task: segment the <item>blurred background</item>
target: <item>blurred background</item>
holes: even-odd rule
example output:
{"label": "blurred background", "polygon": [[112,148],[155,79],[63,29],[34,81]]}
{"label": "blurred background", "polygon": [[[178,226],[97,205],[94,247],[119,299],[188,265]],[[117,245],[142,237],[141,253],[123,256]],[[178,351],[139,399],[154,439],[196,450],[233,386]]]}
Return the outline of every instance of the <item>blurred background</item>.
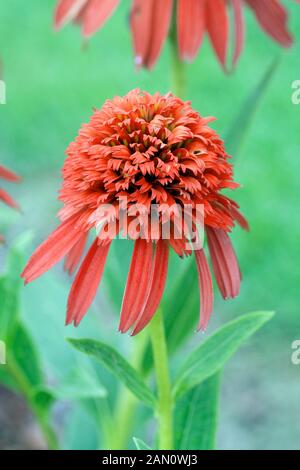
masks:
{"label": "blurred background", "polygon": [[[242,293],[236,300],[224,302],[218,294],[213,318],[206,335],[236,316],[256,310],[275,310],[276,317],[240,351],[226,367],[223,379],[218,445],[219,449],[300,449],[300,367],[291,363],[291,343],[300,337],[299,273],[300,259],[299,177],[300,167],[300,106],[291,104],[292,82],[300,78],[300,8],[291,1],[286,1],[290,14],[290,27],[295,37],[295,47],[284,52],[258,29],[252,14],[247,12],[247,38],[245,50],[235,71],[225,76],[218,65],[207,38],[196,60],[186,67],[187,82],[186,97],[202,115],[217,116],[214,128],[225,137],[241,106],[275,57],[279,57],[279,65],[260,103],[242,146],[235,157],[235,177],[242,186],[234,195],[252,226],[249,234],[237,228],[233,237],[243,273]],[[87,121],[94,107],[100,107],[107,98],[124,94],[136,87],[152,92],[168,92],[171,84],[169,48],[167,43],[156,67],[151,73],[134,69],[128,21],[129,1],[125,0],[106,24],[88,43],[84,43],[77,28],[69,26],[57,34],[52,29],[53,0],[0,2],[0,54],[7,91],[7,104],[0,107],[0,161],[22,176],[22,184],[5,186],[21,205],[23,213],[19,214],[1,206],[0,232],[5,234],[7,245],[1,248],[1,266],[7,256],[7,250],[22,233],[30,231],[31,235],[24,249],[26,258],[57,224],[56,213],[60,206],[57,196],[65,150],[83,122]],[[131,250],[131,242],[121,241],[115,243],[98,297],[79,329],[64,326],[65,307],[71,281],[59,266],[22,291],[22,316],[37,345],[47,380],[55,384],[81,366],[85,371],[91,366],[75,353],[65,339],[70,336],[85,337],[90,336],[113,344],[126,355],[130,354],[133,339],[117,334],[120,296],[115,285],[124,286]],[[0,390],[0,448],[36,448],[44,444],[23,399],[3,386]],[[95,423],[83,400],[71,401],[67,398],[55,405],[54,418],[64,448],[96,448],[98,439]],[[167,286],[176,281],[176,273],[183,270],[185,261],[174,260]],[[187,348],[201,342],[205,336],[195,333],[192,328]],[[196,300],[199,293],[186,282],[179,287]],[[101,381],[113,394],[116,385],[101,371]],[[193,308],[195,326],[197,319],[197,300]]]}

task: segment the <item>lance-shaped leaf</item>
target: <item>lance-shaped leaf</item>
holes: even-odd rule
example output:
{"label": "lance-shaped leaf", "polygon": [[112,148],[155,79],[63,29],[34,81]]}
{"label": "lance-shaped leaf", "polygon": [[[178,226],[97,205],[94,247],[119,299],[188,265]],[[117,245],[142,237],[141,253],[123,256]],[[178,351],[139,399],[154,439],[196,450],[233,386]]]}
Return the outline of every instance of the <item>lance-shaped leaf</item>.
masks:
{"label": "lance-shaped leaf", "polygon": [[155,402],[155,397],[134,368],[115,350],[111,347],[101,342],[89,339],[69,339],[70,344],[80,351],[94,358],[99,361],[123,383],[136,397],[147,405],[154,406]]}
{"label": "lance-shaped leaf", "polygon": [[220,378],[220,374],[217,373],[189,391],[186,395],[179,400],[176,406],[175,413],[175,431],[176,449],[181,450],[211,450],[215,448],[217,425],[218,404],[219,400]]}
{"label": "lance-shaped leaf", "polygon": [[12,334],[15,324],[20,314],[20,291],[22,286],[22,282],[20,277],[20,273],[23,267],[24,261],[24,251],[31,237],[29,233],[25,233],[16,239],[8,252],[6,262],[4,273],[0,280],[0,333],[1,339],[5,339],[7,341],[10,334]]}
{"label": "lance-shaped leaf", "polygon": [[37,347],[31,335],[25,326],[21,322],[17,322],[13,333],[7,346],[8,350],[7,353],[7,365],[9,370],[12,370],[12,376],[15,372],[21,378],[19,386],[22,388],[22,384],[24,381],[24,387],[31,388],[42,384],[44,380]]}
{"label": "lance-shaped leaf", "polygon": [[[197,271],[194,259],[189,260],[185,260],[185,265],[181,267],[180,275],[178,278],[178,269],[177,272],[177,277],[178,279],[166,300],[164,305],[165,319],[165,325],[169,351],[173,352],[181,346],[188,335],[195,330],[199,319],[199,291]],[[182,288],[183,285],[189,287]],[[177,321],[173,321],[175,317]]]}
{"label": "lance-shaped leaf", "polygon": [[266,93],[279,64],[278,58],[275,58],[267,68],[259,82],[246,98],[242,104],[225,137],[225,141],[227,150],[231,155],[236,156],[239,151],[251,124],[252,124],[255,114],[258,109],[261,102]]}
{"label": "lance-shaped leaf", "polygon": [[222,327],[201,344],[197,349],[190,354],[184,363],[180,368],[174,383],[174,394],[176,398],[191,389],[223,368],[226,363],[248,338],[268,321],[272,318],[274,312],[256,312],[241,316]]}

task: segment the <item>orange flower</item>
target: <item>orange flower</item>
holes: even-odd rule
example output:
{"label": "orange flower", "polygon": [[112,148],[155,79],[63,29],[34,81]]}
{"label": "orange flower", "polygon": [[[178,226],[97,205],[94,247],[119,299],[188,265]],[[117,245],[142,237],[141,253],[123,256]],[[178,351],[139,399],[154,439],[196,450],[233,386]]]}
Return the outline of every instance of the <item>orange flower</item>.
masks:
{"label": "orange flower", "polygon": [[[292,43],[292,38],[287,27],[287,12],[280,0],[177,0],[177,10],[176,15],[179,55],[182,60],[193,60],[201,45],[204,34],[208,33],[211,42],[217,56],[222,65],[226,64],[229,41],[229,8],[231,6],[234,18],[235,44],[233,62],[236,63],[242,51],[244,39],[244,26],[243,9],[246,5],[253,11],[260,26],[270,37],[284,47],[289,47]],[[131,17],[131,26],[136,63],[149,68],[153,67],[169,32],[174,5],[173,0],[132,0]],[[95,33],[104,23],[118,6],[119,0],[60,0],[56,8],[54,22],[56,29],[60,28],[70,21],[74,21],[82,25],[82,35],[88,37]]]}
{"label": "orange flower", "polygon": [[[184,224],[177,214],[188,206],[190,227],[195,228],[198,221],[197,208],[202,206],[204,218],[202,222],[207,235],[213,270],[220,290],[224,298],[235,297],[240,289],[240,270],[228,233],[237,221],[243,228],[248,229],[247,222],[239,212],[237,204],[220,192],[224,189],[233,189],[238,186],[233,180],[232,170],[222,139],[207,125],[213,118],[204,118],[191,108],[190,104],[170,94],[162,96],[158,93],[152,96],[147,93],[134,90],[124,97],[117,97],[106,102],[102,108],[94,113],[89,123],[83,125],[76,140],[69,145],[63,171],[63,183],[59,198],[64,204],[59,214],[62,223],[35,252],[30,259],[22,275],[26,282],[32,281],[49,269],[62,258],[66,256],[66,267],[71,273],[75,270],[83,253],[89,231],[96,227],[98,232],[75,277],[68,300],[67,323],[78,325],[92,302],[101,279],[112,238],[122,232],[135,241],[121,312],[120,331],[124,332],[133,327],[133,335],[145,327],[155,313],[163,294],[167,273],[169,247],[182,257],[191,255],[193,237],[188,230],[182,231]],[[198,270],[201,295],[201,313],[200,328],[206,328],[213,306],[213,291],[210,270],[203,248],[198,246],[194,251]],[[168,222],[172,229],[166,238],[164,230]],[[152,220],[152,208],[156,209],[157,221]]]}

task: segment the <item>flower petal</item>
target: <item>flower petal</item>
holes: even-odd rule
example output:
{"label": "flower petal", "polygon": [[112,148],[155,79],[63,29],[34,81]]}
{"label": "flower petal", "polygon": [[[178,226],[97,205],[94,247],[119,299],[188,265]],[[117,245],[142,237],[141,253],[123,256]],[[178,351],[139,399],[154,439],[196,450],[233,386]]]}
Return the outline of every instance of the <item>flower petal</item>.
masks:
{"label": "flower petal", "polygon": [[208,243],[213,269],[219,289],[224,299],[233,298],[237,296],[240,289],[241,275],[236,256],[227,232],[221,229],[216,229],[209,227],[207,229]]}
{"label": "flower petal", "polygon": [[167,36],[171,20],[172,14],[173,0],[165,0],[158,2],[154,0],[133,0],[133,4],[131,12],[131,27],[133,39],[133,43],[137,65],[141,65],[151,69],[156,61],[160,53],[163,44]]}
{"label": "flower petal", "polygon": [[232,206],[230,209],[231,214],[232,216],[237,222],[240,226],[242,228],[247,231],[251,230],[250,229],[248,221],[246,219],[236,207]]}
{"label": "flower petal", "polygon": [[81,237],[77,243],[72,248],[67,255],[65,261],[64,267],[65,269],[70,275],[73,274],[77,267],[79,263],[83,253],[86,243],[88,237],[88,233],[86,231]]}
{"label": "flower petal", "polygon": [[0,200],[1,200],[7,205],[15,209],[18,209],[19,207],[19,206],[15,200],[5,191],[2,189],[0,189]]}
{"label": "flower petal", "polygon": [[177,13],[177,27],[179,54],[181,59],[192,61],[197,53],[202,42],[205,29],[205,2],[192,0],[178,0]]}
{"label": "flower petal", "polygon": [[119,0],[90,0],[85,10],[83,21],[83,36],[88,37],[92,35],[99,29],[100,29],[112,14],[119,3]]}
{"label": "flower petal", "polygon": [[130,267],[122,305],[119,329],[122,333],[126,332],[136,321],[140,314],[144,309],[148,298],[153,265],[153,249],[152,242],[148,242],[143,239],[137,239],[135,243]]}
{"label": "flower petal", "polygon": [[57,5],[55,10],[54,17],[54,26],[57,30],[61,28],[71,21],[75,19],[78,15],[82,9],[89,0],[60,0]]}
{"label": "flower petal", "polygon": [[76,327],[80,322],[90,306],[95,296],[102,277],[105,264],[111,241],[104,245],[98,245],[98,238],[96,238],[84,259],[76,276],[72,285],[68,300],[66,325],[74,321]]}
{"label": "flower petal", "polygon": [[149,295],[146,305],[144,309],[137,320],[136,324],[132,333],[132,337],[133,336],[140,332],[150,321],[155,313],[160,303],[164,290],[166,282],[168,267],[168,258],[169,250],[168,243],[163,240],[159,240],[156,246],[154,267],[152,275],[152,279],[151,284]]}
{"label": "flower petal", "polygon": [[223,66],[225,68],[226,61],[226,57],[228,41],[229,25],[228,16],[226,8],[226,3],[222,0],[210,0],[206,2],[207,13],[206,18],[207,26],[207,30],[216,53],[218,58]]}
{"label": "flower petal", "polygon": [[200,320],[198,330],[205,330],[208,324],[213,308],[214,297],[213,290],[213,286],[211,274],[209,266],[203,249],[195,250],[195,256],[198,273],[199,284],[200,292]]}
{"label": "flower petal", "polygon": [[276,41],[285,47],[289,47],[293,44],[293,39],[291,35],[288,30],[287,23],[288,18],[287,13],[285,9],[278,0],[246,0],[248,4],[254,12],[257,20],[260,24],[263,30]]}
{"label": "flower petal", "polygon": [[83,234],[76,226],[76,222],[78,218],[78,214],[76,214],[71,217],[59,225],[51,234],[35,251],[29,260],[21,276],[24,278],[26,284],[34,280],[52,267],[66,255],[79,240]]}
{"label": "flower petal", "polygon": [[0,178],[4,179],[11,182],[16,182],[20,181],[21,178],[16,174],[10,170],[2,166],[0,166]]}
{"label": "flower petal", "polygon": [[234,17],[235,31],[235,43],[233,61],[234,66],[237,62],[241,54],[243,48],[244,42],[245,31],[244,30],[244,22],[242,6],[242,0],[232,0],[232,5]]}

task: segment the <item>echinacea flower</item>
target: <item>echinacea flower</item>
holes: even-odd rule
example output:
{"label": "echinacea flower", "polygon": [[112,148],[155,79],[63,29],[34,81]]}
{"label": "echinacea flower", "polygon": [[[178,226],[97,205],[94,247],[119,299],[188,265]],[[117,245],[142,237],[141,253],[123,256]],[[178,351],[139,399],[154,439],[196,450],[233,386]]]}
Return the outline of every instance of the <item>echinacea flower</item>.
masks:
{"label": "echinacea flower", "polygon": [[[67,323],[79,324],[93,300],[102,276],[112,238],[122,231],[135,242],[123,300],[119,330],[125,332],[132,327],[134,335],[145,327],[155,313],[162,297],[167,276],[169,248],[173,249],[180,257],[188,256],[194,253],[198,269],[201,298],[199,329],[206,327],[213,308],[213,291],[211,273],[203,246],[192,251],[188,233],[179,231],[182,226],[175,211],[170,214],[168,209],[189,206],[192,225],[196,225],[195,209],[199,206],[203,207],[203,224],[207,237],[212,266],[219,289],[225,299],[238,296],[241,278],[239,266],[228,234],[237,222],[244,228],[248,228],[247,222],[238,210],[238,205],[227,196],[221,193],[223,189],[235,189],[238,185],[233,180],[233,172],[221,138],[207,125],[214,118],[202,118],[189,104],[171,94],[163,95],[157,93],[153,96],[139,90],[133,90],[123,97],[117,97],[106,102],[102,108],[95,111],[89,123],[83,125],[75,141],[69,145],[63,171],[63,182],[59,198],[64,205],[59,214],[62,223],[35,252],[30,259],[22,275],[26,283],[32,281],[48,270],[62,258],[66,256],[66,269],[73,273],[81,259],[89,232],[96,227],[97,234],[77,272],[69,295],[67,311]],[[171,223],[172,231],[167,239],[162,236],[167,222]],[[149,221],[152,206],[157,208],[158,219]],[[115,227],[115,234],[111,230],[111,225]]]}
{"label": "echinacea flower", "polygon": [[[207,32],[217,57],[221,63],[225,67],[228,55],[230,22],[230,8],[232,8],[235,39],[233,58],[233,63],[236,63],[242,51],[243,46],[245,25],[244,18],[244,7],[249,7],[253,12],[258,23],[264,32],[283,47],[290,47],[293,41],[288,29],[288,13],[280,0],[176,0],[132,0],[130,19],[136,63],[142,66],[150,68],[155,64],[164,43],[169,33],[173,11],[176,7],[175,15],[177,30],[179,56],[183,60],[193,60],[202,44],[203,37]],[[82,25],[82,33],[84,37],[89,37],[101,28],[119,4],[119,0],[59,0],[55,12],[54,23],[57,30],[69,22],[73,21]]]}
{"label": "echinacea flower", "polygon": [[[4,167],[0,165],[0,178],[6,180],[10,182],[18,182],[20,181],[20,177],[11,171]],[[0,200],[6,204],[7,205],[15,209],[19,209],[19,206],[15,200],[4,190],[0,188]],[[0,240],[2,243],[4,239],[2,235],[0,235]]]}

